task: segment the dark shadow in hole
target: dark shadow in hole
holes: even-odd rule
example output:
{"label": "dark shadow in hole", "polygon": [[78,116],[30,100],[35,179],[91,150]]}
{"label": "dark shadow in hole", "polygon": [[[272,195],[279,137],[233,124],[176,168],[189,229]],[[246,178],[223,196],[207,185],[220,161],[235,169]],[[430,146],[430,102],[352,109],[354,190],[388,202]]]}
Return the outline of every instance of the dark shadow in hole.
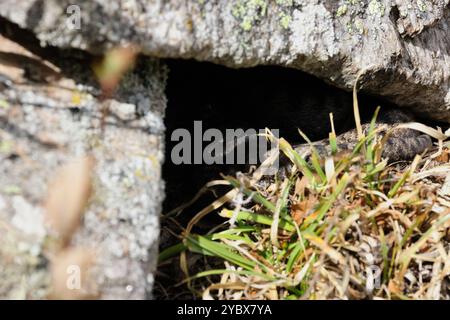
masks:
{"label": "dark shadow in hole", "polygon": [[[352,107],[352,94],[328,85],[319,79],[300,71],[278,67],[260,67],[245,69],[232,69],[208,63],[201,63],[192,61],[170,60],[168,64],[170,69],[167,91],[168,105],[166,112],[166,161],[162,171],[166,182],[166,200],[164,204],[164,213],[191,198],[199,188],[211,179],[220,178],[220,173],[226,173],[244,169],[249,166],[184,164],[174,165],[171,158],[171,151],[178,142],[171,141],[171,135],[177,128],[187,128],[191,133],[194,140],[193,127],[194,121],[202,121],[203,133],[209,128],[217,128],[225,135],[225,130],[241,128],[246,129],[252,128],[256,130],[266,128],[279,129],[281,137],[285,138],[292,144],[304,142],[298,132],[298,127],[313,141],[327,137],[331,129],[328,113],[333,112],[335,127],[338,133],[354,128],[354,121]],[[369,97],[361,97],[360,105],[363,118],[369,118],[379,101]],[[194,214],[191,212],[184,215],[186,220]],[[209,144],[205,141],[203,147]]]}
{"label": "dark shadow in hole", "polygon": [[[83,83],[96,88],[98,87],[93,73],[91,69],[91,65],[95,57],[87,53],[87,52],[76,49],[62,49],[50,46],[42,47],[39,40],[36,37],[31,31],[24,29],[2,17],[0,17],[0,34],[9,39],[19,44],[37,56],[52,63],[61,70],[61,74],[78,82]],[[25,62],[32,63],[37,66],[42,65],[42,63],[37,64],[28,57],[23,57],[21,62]],[[13,60],[9,57],[9,63],[17,63],[18,59]],[[7,55],[3,55],[6,59]]]}

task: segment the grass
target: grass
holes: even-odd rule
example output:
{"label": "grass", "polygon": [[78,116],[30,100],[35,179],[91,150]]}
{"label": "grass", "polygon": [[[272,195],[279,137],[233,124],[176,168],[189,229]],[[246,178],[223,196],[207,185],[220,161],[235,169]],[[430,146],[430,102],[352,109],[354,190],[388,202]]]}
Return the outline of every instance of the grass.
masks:
{"label": "grass", "polygon": [[[416,123],[405,126],[430,133],[439,140],[439,151],[431,155],[418,156],[410,163],[389,163],[380,156],[386,137],[381,136],[375,125],[376,112],[367,133],[362,131],[355,92],[354,106],[359,142],[351,152],[339,155],[334,130],[329,135],[331,155],[322,159],[311,143],[311,161],[305,161],[285,139],[279,139],[279,148],[295,165],[289,176],[268,182],[253,174],[226,177],[222,184],[229,184],[231,191],[196,216],[185,231],[183,242],[160,252],[160,262],[166,262],[178,255],[185,278],[180,285],[186,285],[196,295],[205,299],[450,299],[450,293],[450,195],[448,191],[450,184],[449,152],[442,142],[446,137],[439,131]],[[191,232],[195,224],[208,214],[217,214],[225,220],[206,234],[200,235]],[[191,275],[190,255],[202,255],[202,269]],[[239,196],[250,201],[234,201]]]}

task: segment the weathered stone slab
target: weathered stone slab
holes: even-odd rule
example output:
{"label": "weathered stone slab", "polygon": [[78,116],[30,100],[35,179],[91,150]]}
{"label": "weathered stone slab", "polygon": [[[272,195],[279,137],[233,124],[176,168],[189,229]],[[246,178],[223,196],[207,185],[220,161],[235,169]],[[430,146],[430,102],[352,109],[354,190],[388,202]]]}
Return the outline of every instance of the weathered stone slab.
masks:
{"label": "weathered stone slab", "polygon": [[[52,259],[48,243],[51,237],[44,221],[44,207],[50,183],[55,177],[57,168],[85,155],[91,155],[95,160],[93,179],[93,193],[85,213],[82,226],[70,245],[92,249],[95,253],[95,264],[93,270],[101,298],[141,299],[151,297],[154,271],[156,267],[159,230],[159,216],[164,193],[161,169],[163,159],[164,127],[162,119],[166,103],[164,92],[166,68],[158,62],[150,59],[140,59],[136,71],[127,75],[113,98],[103,101],[91,73],[88,61],[71,57],[55,56],[56,65],[32,53],[23,47],[5,38],[0,38],[0,137],[0,297],[13,298],[45,298],[50,284],[49,263]],[[102,113],[103,107],[109,110],[106,116]],[[33,82],[29,78],[31,73],[35,76]]]}
{"label": "weathered stone slab", "polygon": [[76,14],[73,8],[66,10],[73,1],[14,0],[4,0],[0,5],[0,15],[33,31],[45,43],[63,47],[74,47],[99,53],[118,43],[137,42],[146,54],[161,57],[195,58],[237,67],[270,64],[297,68],[325,79],[339,87],[348,89],[352,87],[359,72],[364,71],[363,89],[385,97],[401,106],[409,107],[431,118],[450,121],[450,47],[449,43],[450,11],[447,0],[365,0],[361,1],[343,0],[336,1],[322,0],[241,0],[223,1],[219,0],[185,1],[172,0],[82,1],[76,2],[80,9],[80,28],[69,28]]}

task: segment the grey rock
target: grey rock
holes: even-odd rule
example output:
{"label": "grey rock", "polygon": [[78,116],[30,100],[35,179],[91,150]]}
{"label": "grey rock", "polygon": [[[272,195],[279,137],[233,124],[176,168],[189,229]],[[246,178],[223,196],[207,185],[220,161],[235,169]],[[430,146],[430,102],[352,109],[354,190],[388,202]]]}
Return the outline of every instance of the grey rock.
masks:
{"label": "grey rock", "polygon": [[[159,230],[159,216],[164,195],[161,168],[163,159],[164,129],[162,120],[166,104],[164,90],[167,73],[165,66],[156,60],[146,58],[138,60],[139,68],[125,77],[113,98],[102,102],[88,63],[69,57],[56,59],[62,71],[62,78],[51,83],[27,81],[14,71],[20,70],[20,64],[13,68],[0,62],[0,72],[8,72],[14,77],[12,85],[0,91],[0,229],[2,236],[0,247],[0,298],[45,298],[49,291],[49,269],[43,261],[48,259],[47,239],[51,236],[44,222],[44,207],[49,183],[54,177],[58,168],[87,153],[96,159],[93,181],[94,193],[85,213],[82,226],[73,239],[71,246],[96,249],[94,274],[102,299],[150,299],[156,265]],[[24,56],[33,54],[8,39],[0,37],[0,48]],[[102,133],[102,107],[110,106]]]}
{"label": "grey rock", "polygon": [[234,67],[245,67],[267,64],[296,68],[318,76],[341,88],[350,90],[354,84],[358,74],[363,73],[361,84],[364,91],[382,96],[401,106],[410,108],[432,119],[450,121],[449,38],[450,11],[447,0],[367,0],[359,1],[341,0],[337,1],[319,0],[234,0],[230,1],[210,0],[193,0],[185,1],[169,0],[77,1],[80,11],[80,29],[73,28],[75,11],[67,10],[74,1],[62,0],[26,0],[18,2],[14,0],[3,0],[0,4],[0,15],[26,28],[33,30],[43,43],[65,48],[72,47],[99,53],[112,46],[130,42],[138,43],[146,54],[157,57],[192,58],[203,61],[210,61]]}

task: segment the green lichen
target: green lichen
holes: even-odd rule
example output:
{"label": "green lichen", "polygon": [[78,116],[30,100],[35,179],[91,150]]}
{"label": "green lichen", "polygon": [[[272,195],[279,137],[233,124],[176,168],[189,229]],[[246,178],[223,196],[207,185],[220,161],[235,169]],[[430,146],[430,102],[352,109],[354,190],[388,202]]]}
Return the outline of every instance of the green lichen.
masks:
{"label": "green lichen", "polygon": [[240,3],[235,4],[232,9],[232,15],[236,18],[240,18],[244,16],[245,16],[246,12],[246,7],[239,2]]}
{"label": "green lichen", "polygon": [[[240,25],[241,29],[245,31],[249,31],[267,15],[268,7],[269,0],[237,0],[232,7],[231,13],[234,17],[240,21]],[[291,19],[289,12],[285,12],[285,9],[280,9],[284,11],[279,14],[279,22],[281,27],[285,29],[289,28],[290,23]],[[275,4],[281,8],[291,8],[294,4],[294,0],[275,0]]]}
{"label": "green lichen", "polygon": [[267,0],[238,0],[232,8],[232,15],[237,19],[241,21],[240,26],[244,31],[249,31],[253,28],[254,24],[262,20],[266,16],[267,12]]}
{"label": "green lichen", "polygon": [[348,6],[345,4],[343,5],[342,5],[337,9],[336,16],[338,17],[342,16],[346,14],[348,10]]}
{"label": "green lichen", "polygon": [[0,153],[6,154],[11,153],[14,147],[14,143],[12,141],[6,140],[4,140],[0,142]]}
{"label": "green lichen", "polygon": [[384,4],[377,0],[372,0],[368,5],[368,11],[370,15],[375,16],[381,17],[383,16],[385,12],[385,8]]}
{"label": "green lichen", "polygon": [[357,32],[362,35],[363,33],[364,35],[364,26],[363,22],[359,19],[355,19],[354,24],[354,26]]}
{"label": "green lichen", "polygon": [[275,1],[277,5],[285,7],[291,7],[293,4],[293,0],[277,0]]}
{"label": "green lichen", "polygon": [[284,29],[288,29],[290,25],[292,19],[290,15],[283,12],[279,14],[279,20],[280,26]]}
{"label": "green lichen", "polygon": [[427,11],[427,7],[426,3],[422,0],[417,0],[417,4],[418,8],[421,12],[425,12]]}
{"label": "green lichen", "polygon": [[6,100],[0,99],[0,108],[5,109],[6,109],[6,110],[10,108],[10,106],[8,102]]}
{"label": "green lichen", "polygon": [[14,195],[21,194],[22,192],[22,190],[19,186],[15,185],[6,185],[5,187],[4,185],[2,192],[7,195]]}
{"label": "green lichen", "polygon": [[347,22],[346,27],[346,29],[348,33],[352,33],[353,31],[353,26],[352,22]]}
{"label": "green lichen", "polygon": [[243,30],[246,31],[250,31],[252,29],[253,25],[253,20],[249,17],[245,17],[243,21],[242,21],[240,25]]}

